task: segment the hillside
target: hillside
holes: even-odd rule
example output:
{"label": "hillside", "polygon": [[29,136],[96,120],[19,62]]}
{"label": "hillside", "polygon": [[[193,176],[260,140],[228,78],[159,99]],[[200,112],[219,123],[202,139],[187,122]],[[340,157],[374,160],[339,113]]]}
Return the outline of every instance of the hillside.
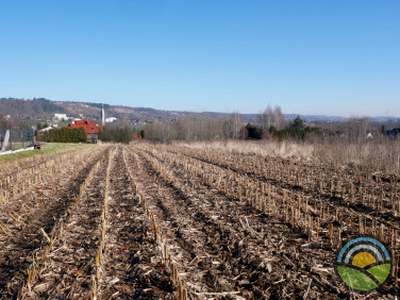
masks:
{"label": "hillside", "polygon": [[13,118],[28,120],[45,119],[55,113],[67,113],[66,109],[55,102],[44,99],[43,98],[31,100],[18,99],[8,98],[9,99],[2,98],[0,101],[0,113],[4,115],[9,115]]}
{"label": "hillside", "polygon": [[[101,103],[91,103],[60,101],[53,101],[42,98],[30,100],[25,99],[5,98],[0,98],[0,114],[9,115],[14,119],[24,120],[32,123],[50,121],[53,114],[65,114],[69,117],[74,118],[87,118],[96,121],[100,121]],[[140,122],[162,120],[177,120],[192,116],[203,116],[209,118],[216,118],[220,119],[229,118],[229,114],[223,113],[215,113],[211,112],[199,113],[183,111],[168,111],[142,107],[132,107],[104,104],[106,116],[111,117],[115,117],[119,120],[124,121],[138,120]],[[256,115],[243,115],[245,121],[251,121],[256,118]]]}
{"label": "hillside", "polygon": [[[12,118],[26,121],[32,123],[50,121],[53,114],[65,114],[69,117],[74,118],[87,118],[96,121],[100,121],[101,103],[91,103],[59,101],[53,101],[42,98],[30,100],[10,98],[0,98],[0,114],[7,116],[8,114]],[[195,113],[158,110],[150,108],[137,108],[121,106],[116,106],[105,104],[104,107],[106,116],[115,117],[122,121],[138,120],[142,122],[147,120],[180,119],[184,118],[190,115],[199,115]]]}
{"label": "hillside", "polygon": [[[91,103],[60,101],[53,101],[42,98],[34,98],[33,100],[9,98],[0,98],[0,114],[7,116],[10,115],[12,119],[16,119],[30,123],[50,121],[53,114],[65,114],[71,118],[87,118],[96,122],[100,122],[101,103]],[[136,120],[141,123],[145,122],[161,120],[178,120],[190,117],[202,116],[202,117],[218,119],[229,119],[230,113],[208,112],[202,112],[202,113],[182,111],[170,111],[141,107],[132,107],[104,104],[106,116],[111,117],[115,117],[121,121],[129,121]],[[305,120],[310,122],[317,121],[327,122],[328,121],[345,121],[349,118],[334,116],[312,115],[299,115]],[[255,122],[258,118],[258,114],[241,114],[242,118],[244,122]],[[376,117],[372,120],[381,121],[385,121],[389,119],[398,119],[395,117]],[[298,115],[296,114],[285,114],[285,118],[292,120]]]}

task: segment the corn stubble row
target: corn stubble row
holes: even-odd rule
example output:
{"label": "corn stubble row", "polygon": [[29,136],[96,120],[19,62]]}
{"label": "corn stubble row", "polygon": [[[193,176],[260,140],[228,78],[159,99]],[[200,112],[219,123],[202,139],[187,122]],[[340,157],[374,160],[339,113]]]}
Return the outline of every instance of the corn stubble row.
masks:
{"label": "corn stubble row", "polygon": [[[204,243],[208,244],[204,249],[197,247],[196,258],[192,261],[198,261],[200,256],[213,257],[213,251],[218,251],[218,257],[211,262],[216,268],[211,267],[207,270],[216,272],[217,276],[216,282],[222,283],[224,289],[231,285],[231,291],[220,291],[206,283],[204,287],[195,280],[205,280],[191,275],[192,280],[188,284],[192,289],[189,294],[197,297],[212,296],[234,296],[239,299],[243,299],[239,294],[246,298],[254,296],[254,291],[248,286],[239,287],[246,279],[238,281],[238,277],[245,278],[249,275],[248,266],[239,262],[246,259],[251,264],[258,260],[259,267],[265,269],[265,280],[271,280],[274,284],[282,282],[276,279],[276,275],[284,280],[284,275],[277,271],[279,267],[272,268],[271,262],[277,260],[271,256],[273,245],[266,241],[268,248],[262,243],[256,242],[252,239],[260,239],[262,235],[254,230],[244,214],[243,221],[231,216],[223,217],[225,207],[221,206],[216,209],[214,193],[206,193],[203,204],[202,197],[198,198],[198,185],[190,187],[184,182],[195,178],[189,174],[185,175],[180,172],[181,168],[175,168],[164,163],[153,154],[157,152],[153,149],[148,152],[140,151],[140,156],[150,164],[149,169],[155,172],[154,182],[162,182],[176,191],[183,197],[182,208],[188,212],[187,216],[182,215],[178,227],[189,227],[196,236],[188,237],[188,242],[200,245]],[[242,248],[246,242],[246,256],[232,256],[232,247]],[[208,239],[203,240],[198,236],[200,232],[206,235],[215,234],[219,237],[213,240],[211,249]],[[217,232],[231,233],[229,239],[225,234],[221,235]],[[244,242],[247,238],[249,232],[251,241]],[[211,289],[204,293],[204,289]],[[193,213],[198,216],[189,216]],[[230,285],[225,285],[226,280]],[[207,263],[205,260],[202,264]]]}
{"label": "corn stubble row", "polygon": [[92,294],[91,296],[93,300],[96,300],[98,296],[98,286],[100,286],[102,277],[102,268],[103,254],[105,242],[106,230],[107,232],[106,216],[108,212],[108,204],[110,181],[110,177],[111,163],[113,160],[115,155],[116,149],[114,148],[109,155],[107,167],[106,172],[105,187],[103,204],[103,208],[101,216],[101,230],[100,228],[101,236],[100,241],[95,260],[95,274],[92,275]]}
{"label": "corn stubble row", "polygon": [[[41,254],[42,259],[34,262],[28,273],[28,281],[24,290],[24,298],[35,298],[33,292],[39,293],[49,288],[49,284],[34,280],[39,274],[43,274],[51,270],[45,270],[48,260],[59,255],[60,244],[55,248],[54,240],[53,236],[58,236],[58,240],[63,240],[65,229],[65,225],[71,223],[71,217],[79,213],[78,211],[82,198],[87,198],[87,188],[93,188],[94,176],[100,172],[105,160],[105,156],[103,159],[96,164],[89,174],[81,188],[79,196],[77,200],[71,208],[68,219],[61,221],[54,229],[48,245]],[[99,290],[102,285],[104,270],[104,254],[106,243],[107,228],[108,202],[110,191],[110,178],[111,164],[116,154],[116,148],[109,152],[104,181],[104,197],[101,205],[102,209],[101,216],[99,220],[99,231],[98,244],[93,261],[93,273],[90,277],[90,293],[88,296],[92,299],[101,299],[101,291]],[[152,226],[155,238],[160,248],[164,262],[167,266],[171,268],[172,277],[177,285],[177,298],[182,299],[187,299],[187,295],[183,281],[179,279],[179,275],[176,267],[168,253],[168,247],[166,242],[159,230],[153,214],[146,208],[148,219]],[[142,200],[143,195],[140,189],[134,182],[131,174],[129,174],[136,194]],[[90,263],[87,259],[85,264]],[[143,200],[140,202],[144,205]]]}
{"label": "corn stubble row", "polygon": [[[58,160],[59,159],[66,154],[71,154],[78,153],[84,151],[88,148],[92,148],[90,145],[81,146],[81,147],[70,148],[50,153],[46,153],[46,154],[29,157],[21,160],[17,160],[13,162],[3,162],[0,166],[0,172],[2,175],[2,180],[8,177],[12,177],[19,176],[18,174],[23,172],[29,169],[34,169],[54,160]],[[0,181],[0,187],[6,181]]]}
{"label": "corn stubble row", "polygon": [[[94,165],[81,185],[77,196],[71,203],[67,213],[53,226],[50,232],[45,232],[44,228],[40,228],[40,233],[46,242],[44,246],[39,249],[34,250],[33,257],[33,261],[26,271],[27,276],[26,281],[18,295],[23,299],[36,298],[41,292],[45,292],[49,287],[45,279],[40,278],[51,263],[50,261],[53,256],[57,257],[53,250],[59,251],[60,244],[54,246],[58,240],[62,240],[65,234],[65,225],[70,223],[72,218],[77,212],[78,208],[84,197],[88,198],[87,191],[92,184],[93,178],[100,171],[100,167],[104,162],[106,156],[103,155],[103,158]],[[92,149],[88,148],[79,152],[72,152],[63,153],[59,156],[51,156],[48,161],[43,161],[43,164],[35,164],[8,176],[2,180],[2,191],[4,191],[1,198],[3,207],[10,208],[25,192],[24,185],[43,183],[47,184],[53,179],[54,175],[59,173],[63,170],[69,170],[68,174],[72,177],[75,172],[79,172],[85,166],[93,159],[102,155],[108,147],[108,145],[96,154]],[[96,299],[98,294],[97,287],[101,284],[102,268],[102,255],[104,248],[104,242],[107,228],[106,219],[107,214],[111,163],[115,150],[110,152],[106,172],[104,198],[99,229],[100,234],[98,248],[96,252],[96,256],[93,260],[95,264],[94,268],[95,272],[92,276],[91,289],[91,298]],[[4,242],[7,242],[7,237],[10,236],[14,228],[8,224],[12,221],[19,222],[21,217],[25,218],[29,227],[29,219],[42,202],[40,198],[35,197],[35,199],[28,202],[24,201],[23,208],[26,207],[26,213],[20,210],[19,215],[12,211],[9,216],[11,220],[6,223],[0,222],[0,230],[4,235]],[[10,199],[10,194],[7,193],[10,186],[19,183],[22,187],[18,191],[13,193],[14,197]],[[184,291],[183,283],[180,283],[180,291]],[[165,243],[163,250],[167,249]],[[159,234],[156,238],[160,239]],[[77,164],[80,165],[77,169]]]}
{"label": "corn stubble row", "polygon": [[[245,182],[251,186],[259,184],[261,189],[261,193],[264,193],[263,186],[266,183],[275,181],[290,182],[290,175],[286,176],[283,174],[296,174],[295,187],[299,186],[304,187],[299,192],[290,190],[290,186],[277,189],[287,193],[307,197],[310,199],[318,199],[322,198],[326,191],[322,186],[327,182],[329,193],[331,197],[339,195],[346,199],[347,203],[359,202],[366,205],[372,202],[375,211],[382,207],[382,203],[389,201],[385,196],[390,195],[390,201],[394,203],[396,208],[400,200],[400,195],[398,191],[398,185],[393,174],[391,184],[383,183],[379,189],[374,189],[381,191],[375,195],[367,194],[367,189],[358,188],[351,182],[345,185],[335,184],[335,180],[323,180],[320,178],[330,177],[320,170],[317,172],[310,172],[306,175],[300,176],[298,171],[299,167],[286,164],[280,166],[270,167],[270,163],[260,163],[250,162],[248,167],[244,162],[243,158],[241,158],[242,164],[236,162],[234,166],[226,165],[238,170],[246,170],[242,172],[229,172],[238,174],[245,178],[255,178],[248,174],[261,174],[261,166],[265,165],[264,176],[264,180],[257,179],[252,182]],[[327,201],[321,201],[320,215],[330,214],[335,211],[335,221],[339,218],[340,211],[343,210],[353,215],[355,214],[359,216],[359,230],[354,231],[363,234],[372,234],[377,231],[377,223],[383,223],[391,231],[400,229],[400,224],[392,222],[387,222],[381,218],[375,218],[363,211],[359,212],[352,209],[353,205],[348,209],[331,204]],[[179,148],[179,151],[171,152],[177,154],[182,155],[186,158],[194,157],[215,165],[214,171],[222,170],[224,168],[217,168],[222,164],[216,160],[215,154],[208,154],[204,155],[203,151],[198,151],[202,154],[195,155],[195,149]],[[309,194],[309,182],[318,182],[314,187],[319,187],[319,195]],[[366,178],[370,175],[363,175],[358,171],[357,176],[362,179],[359,184],[372,185]],[[205,180],[211,184],[215,175],[204,174]],[[219,154],[220,161],[225,161],[229,160],[230,155],[224,155]],[[242,195],[242,191],[239,187],[237,194],[241,199]],[[390,191],[386,194],[383,191],[383,187]],[[278,169],[280,168],[280,176],[272,176],[278,174]],[[244,196],[248,197],[249,188]],[[231,156],[238,157],[242,157],[237,155],[232,154]],[[291,168],[295,168],[296,172],[292,172]],[[381,233],[374,236],[381,237]],[[254,196],[258,198],[257,191]],[[372,226],[367,226],[367,221]],[[328,213],[323,209],[324,205]],[[393,214],[397,216],[397,210]],[[231,180],[230,174],[227,179]],[[367,231],[370,227],[372,232]],[[396,247],[392,242],[391,246]],[[337,174],[332,177],[338,177]],[[301,180],[298,178],[306,178]],[[356,199],[358,195],[360,199]],[[252,168],[257,165],[257,168]],[[190,154],[185,153],[189,151]]]}
{"label": "corn stubble row", "polygon": [[181,147],[176,147],[164,146],[163,150],[182,154],[208,162],[216,165],[230,168],[251,176],[252,175],[264,180],[281,182],[292,186],[301,187],[304,191],[329,196],[339,197],[347,203],[356,204],[361,204],[372,209],[380,210],[386,209],[395,216],[400,216],[400,177],[396,174],[384,174],[377,172],[367,171],[363,171],[353,167],[332,168],[329,165],[295,161],[273,157],[265,157],[257,155],[245,155],[227,151],[211,151]]}
{"label": "corn stubble row", "polygon": [[[88,165],[94,158],[100,155],[87,148],[78,153],[63,153],[59,159],[53,159],[52,157],[48,163],[44,162],[43,165],[36,166],[37,169],[27,169],[29,173],[19,176],[7,177],[6,181],[12,188],[11,194],[6,187],[0,188],[0,206],[2,209],[0,215],[0,233],[10,236],[13,231],[18,231],[29,225],[29,218],[43,205],[50,201],[53,195],[45,196],[41,191],[47,186],[51,185],[53,186],[65,184],[82,169]],[[20,178],[24,178],[22,183]],[[36,190],[33,189],[35,186]]]}
{"label": "corn stubble row", "polygon": [[49,181],[56,174],[67,168],[72,164],[79,164],[79,160],[85,161],[85,158],[90,154],[95,155],[89,147],[85,147],[78,152],[76,149],[48,156],[41,157],[38,162],[32,165],[28,165],[22,168],[18,164],[15,171],[9,174],[2,174],[2,178],[0,180],[0,205],[8,203],[6,202],[11,202],[22,195],[34,185]]}
{"label": "corn stubble row", "polygon": [[[398,283],[399,258],[397,253],[400,248],[400,221],[396,221],[400,213],[400,190],[399,179],[397,175],[366,173],[359,170],[339,169],[270,157],[253,156],[229,152],[218,152],[180,147],[139,144],[133,148],[123,148],[122,155],[129,174],[131,185],[145,212],[164,263],[170,272],[172,280],[176,286],[176,298],[181,299],[188,299],[188,290],[170,250],[170,243],[161,231],[157,219],[157,215],[148,205],[145,189],[135,178],[129,160],[134,161],[134,167],[143,172],[143,167],[136,150],[141,151],[152,167],[164,181],[178,187],[176,176],[177,170],[211,188],[226,197],[250,206],[261,214],[268,215],[287,224],[295,231],[303,234],[312,242],[324,247],[339,249],[347,238],[359,234],[372,236],[384,241],[392,250],[393,263],[392,274],[395,282]],[[0,242],[5,243],[13,233],[26,226],[36,210],[46,205],[44,197],[36,197],[23,202],[20,210],[9,209],[30,192],[33,185],[53,182],[55,175],[65,170],[72,170],[78,165],[81,170],[92,160],[101,157],[89,172],[79,189],[79,193],[70,205],[66,214],[56,222],[49,233],[40,228],[40,233],[46,242],[45,246],[35,250],[33,254],[33,262],[26,271],[26,281],[20,292],[21,299],[33,299],[49,287],[42,276],[49,268],[52,258],[60,248],[59,242],[64,238],[66,225],[71,223],[71,218],[81,215],[78,211],[83,199],[89,198],[88,191],[93,188],[93,178],[103,172],[101,168],[106,164],[103,197],[101,205],[101,214],[98,219],[98,234],[92,273],[90,279],[90,298],[98,300],[103,278],[103,256],[106,240],[109,190],[111,165],[118,148],[105,146],[96,155],[89,146],[78,151],[72,150],[49,156],[48,160],[42,157],[37,160],[31,159],[25,168],[14,164],[5,177],[0,180],[0,207],[3,211],[0,215]],[[383,211],[393,217],[385,219],[379,214],[374,213]],[[109,149],[108,156],[103,154]]]}
{"label": "corn stubble row", "polygon": [[[100,171],[100,168],[104,163],[107,157],[103,155],[94,165],[90,170],[82,184],[80,186],[79,193],[72,203],[64,217],[60,218],[54,226],[49,234],[45,233],[42,229],[44,237],[47,237],[48,244],[42,249],[38,249],[34,254],[34,260],[27,272],[28,273],[27,280],[21,291],[21,299],[36,299],[40,293],[46,291],[50,286],[42,280],[39,280],[39,276],[44,274],[47,270],[47,269],[51,264],[50,260],[58,255],[52,252],[60,250],[56,248],[55,242],[59,243],[65,235],[65,226],[70,223],[72,218],[77,212],[79,206],[84,198],[88,197],[87,192],[93,181],[96,174]],[[107,148],[105,148],[99,153],[103,154]]]}
{"label": "corn stubble row", "polygon": [[[151,223],[151,227],[153,232],[155,241],[159,246],[162,256],[164,264],[169,268],[171,276],[172,281],[177,287],[176,293],[177,299],[182,300],[188,299],[188,294],[187,290],[185,286],[185,281],[180,277],[178,269],[174,261],[175,260],[169,251],[168,240],[164,237],[156,220],[155,214],[151,210],[148,206],[146,199],[146,195],[143,188],[139,183],[134,180],[134,177],[130,168],[128,168],[129,176],[135,195],[137,195],[139,200],[145,211],[147,216],[147,220]],[[142,167],[139,159],[136,153],[129,152],[133,157],[136,167],[142,170]],[[128,165],[127,160],[126,154],[124,151],[124,160],[126,165]]]}
{"label": "corn stubble row", "polygon": [[[160,159],[164,163],[159,168],[166,180],[174,181],[173,175],[167,170],[176,168],[183,169],[195,178],[199,178],[204,184],[217,189],[226,196],[247,203],[262,213],[266,213],[289,224],[293,228],[307,234],[310,241],[321,243],[327,240],[334,249],[341,248],[343,241],[343,236],[352,236],[358,234],[368,235],[378,238],[387,244],[392,250],[394,265],[392,272],[397,283],[399,258],[396,253],[400,248],[399,234],[400,230],[398,224],[379,219],[346,207],[339,207],[327,201],[319,199],[309,195],[303,190],[298,191],[284,188],[250,177],[245,173],[233,171],[228,168],[221,167],[217,164],[206,163],[202,160],[195,158],[192,149],[190,155],[184,154],[185,150],[168,147],[152,147],[141,145],[142,149]],[[223,155],[219,155],[220,159],[224,160]],[[286,175],[279,175],[280,179]]]}
{"label": "corn stubble row", "polygon": [[[89,197],[88,190],[93,189],[93,184],[94,176],[99,173],[107,158],[103,153],[110,147],[106,146],[96,157],[101,155],[102,157],[91,169],[79,189],[79,193],[70,205],[66,214],[55,223],[50,232],[46,232],[40,227],[40,232],[46,242],[44,246],[34,251],[32,263],[26,271],[26,280],[21,289],[18,297],[21,299],[36,299],[43,293],[48,293],[50,287],[53,291],[57,288],[52,280],[52,260],[60,255],[60,250],[67,246],[65,242],[71,239],[65,236],[66,232],[70,230],[65,228],[68,224],[69,228],[73,218],[80,214],[79,211],[83,199]],[[103,270],[103,255],[105,244],[105,238],[107,231],[107,220],[111,162],[114,158],[116,148],[109,152],[105,178],[104,196],[99,224],[99,231],[100,235],[95,257],[93,259],[94,266],[90,284],[90,299],[97,299],[99,295],[98,289],[102,282]],[[79,153],[67,153],[58,158],[51,159],[39,168],[41,176],[36,178],[41,182],[46,182],[50,180],[54,172],[58,172],[68,166],[73,168],[75,162],[79,162],[84,167],[88,162],[95,157],[93,149],[88,149]],[[178,270],[168,250],[168,246],[166,240],[160,232],[157,223],[153,214],[146,206],[145,201],[141,200],[154,233],[154,237],[160,248],[165,265],[170,268],[173,280],[177,287],[177,297],[180,299],[187,299],[187,293],[184,282],[180,278]],[[28,169],[24,172],[32,177],[27,179],[27,183],[34,182],[33,176],[39,176],[32,169]],[[139,187],[137,187],[133,181],[131,173],[129,174],[133,185],[139,199],[143,199],[143,195]],[[20,180],[24,176],[12,175],[6,180],[7,186],[12,184],[13,180]],[[4,223],[1,228],[5,233],[9,234],[9,228]],[[57,273],[63,270],[53,270]],[[35,166],[36,170],[39,166]],[[59,289],[63,289],[60,285]]]}

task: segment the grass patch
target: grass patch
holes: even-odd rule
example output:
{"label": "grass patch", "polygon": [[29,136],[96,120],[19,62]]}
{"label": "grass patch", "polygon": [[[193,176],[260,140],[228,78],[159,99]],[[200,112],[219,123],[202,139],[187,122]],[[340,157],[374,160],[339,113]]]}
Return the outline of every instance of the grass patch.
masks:
{"label": "grass patch", "polygon": [[87,144],[68,143],[46,143],[45,148],[42,150],[33,150],[45,153],[49,153],[62,150],[69,148],[72,148],[82,146]]}
{"label": "grass patch", "polygon": [[85,145],[86,144],[66,143],[46,143],[45,148],[42,150],[33,150],[23,151],[16,153],[4,155],[0,156],[0,164],[1,164],[5,162],[11,162],[22,159],[35,156],[38,155],[42,155],[54,152],[63,150],[65,149],[77,147]]}

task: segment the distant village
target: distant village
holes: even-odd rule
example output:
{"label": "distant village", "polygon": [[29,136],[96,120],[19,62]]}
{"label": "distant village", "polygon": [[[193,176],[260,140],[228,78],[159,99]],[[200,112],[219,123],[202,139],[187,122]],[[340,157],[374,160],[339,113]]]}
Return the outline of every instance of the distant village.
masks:
{"label": "distant village", "polygon": [[[73,129],[76,128],[83,128],[87,135],[87,143],[97,143],[99,140],[99,134],[106,124],[111,124],[118,121],[118,118],[111,116],[106,117],[104,108],[102,106],[100,117],[100,124],[84,118],[84,117],[81,113],[79,117],[80,118],[68,117],[67,114],[57,113],[53,114],[51,118],[51,122],[44,124],[48,125],[41,128],[36,128],[38,133],[42,133],[45,132],[62,127],[66,122],[68,123],[67,128]],[[139,125],[139,120],[133,120],[132,125]]]}

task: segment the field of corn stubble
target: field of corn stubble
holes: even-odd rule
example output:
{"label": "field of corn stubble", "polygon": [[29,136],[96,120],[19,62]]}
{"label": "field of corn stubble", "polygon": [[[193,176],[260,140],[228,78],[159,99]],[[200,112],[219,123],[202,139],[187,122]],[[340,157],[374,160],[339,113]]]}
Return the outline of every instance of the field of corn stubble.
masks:
{"label": "field of corn stubble", "polygon": [[[381,173],[368,173],[345,167],[336,169],[329,165],[230,151],[147,144],[128,145],[95,145],[70,149],[1,166],[0,191],[0,299],[306,299],[373,299],[397,299],[400,292],[398,273],[400,242],[400,176]],[[390,247],[393,260],[392,274],[386,284],[369,294],[352,293],[334,272],[334,263],[337,253],[346,241],[361,234],[376,237]]]}

